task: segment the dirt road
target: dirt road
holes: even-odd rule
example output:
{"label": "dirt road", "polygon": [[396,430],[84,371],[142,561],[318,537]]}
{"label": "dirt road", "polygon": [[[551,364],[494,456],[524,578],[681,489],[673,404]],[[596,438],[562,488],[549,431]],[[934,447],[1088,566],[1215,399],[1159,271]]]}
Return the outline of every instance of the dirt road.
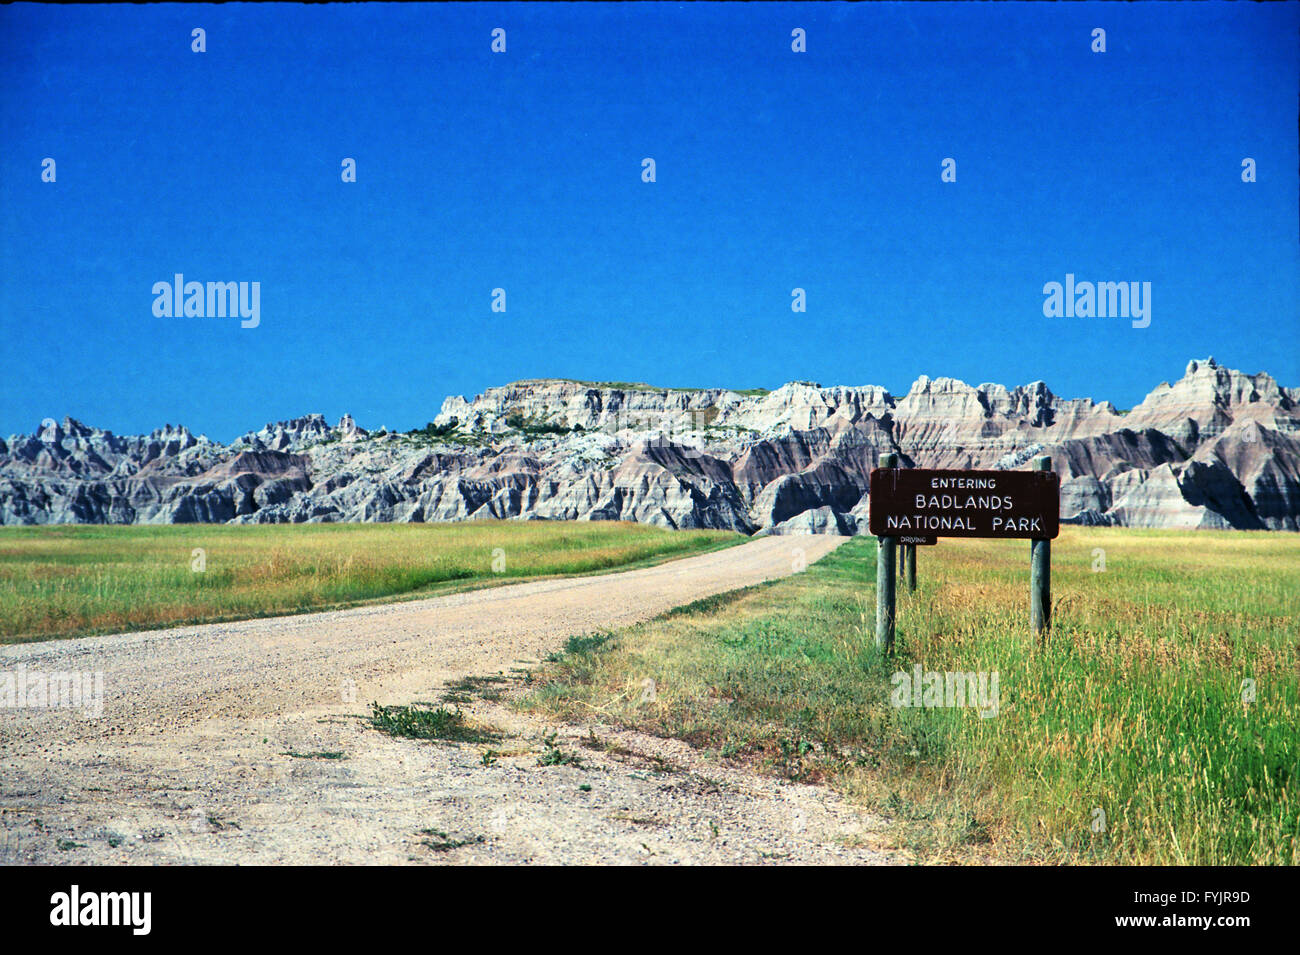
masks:
{"label": "dirt road", "polygon": [[[15,646],[0,647],[0,675],[21,673],[28,682],[53,673],[103,674],[102,713],[84,699],[80,708],[33,705],[0,708],[0,863],[522,863],[884,862],[893,859],[876,834],[883,822],[850,809],[825,790],[762,778],[712,762],[682,745],[601,727],[555,727],[489,702],[472,703],[471,714],[506,733],[495,759],[480,745],[430,743],[383,736],[358,719],[372,699],[387,704],[430,700],[453,678],[504,673],[534,664],[572,635],[636,622],[705,596],[789,574],[800,548],[809,563],[835,548],[842,537],[763,538],[731,549],[625,573],[518,584],[451,596],[323,613]],[[539,766],[538,756],[550,742],[582,756],[582,765]]]}

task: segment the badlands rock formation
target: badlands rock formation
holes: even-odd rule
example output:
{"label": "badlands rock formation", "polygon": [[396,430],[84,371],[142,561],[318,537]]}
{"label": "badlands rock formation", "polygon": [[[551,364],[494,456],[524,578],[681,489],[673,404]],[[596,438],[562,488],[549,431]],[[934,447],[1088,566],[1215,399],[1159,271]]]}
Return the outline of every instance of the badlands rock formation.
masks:
{"label": "badlands rock formation", "polygon": [[1267,374],[1246,375],[1209,361],[1191,361],[1180,382],[1160,385],[1137,407],[1124,414],[1107,402],[1059,399],[1041,381],[1015,388],[922,377],[900,398],[878,387],[829,387],[800,382],[758,394],[534,379],[491,389],[472,400],[450,396],[431,425],[410,434],[370,433],[346,416],[334,427],[319,414],[266,425],[227,446],[169,425],[146,436],[123,437],[67,419],[0,442],[0,524],[369,521],[431,522],[483,518],[638,521],[674,528],[722,528],[744,532],[865,534],[868,475],[882,451],[898,452],[906,466],[1017,469],[1038,453],[1050,454],[1062,481],[1062,520],[1141,527],[1300,529],[1300,390],[1282,388]]}

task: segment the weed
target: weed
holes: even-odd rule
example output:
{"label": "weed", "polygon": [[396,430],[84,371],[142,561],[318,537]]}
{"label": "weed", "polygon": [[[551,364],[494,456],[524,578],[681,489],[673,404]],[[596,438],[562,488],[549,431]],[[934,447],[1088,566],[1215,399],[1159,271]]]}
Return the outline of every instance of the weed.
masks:
{"label": "weed", "polygon": [[449,742],[484,743],[497,741],[502,737],[499,733],[467,726],[461,711],[440,706],[435,708],[419,704],[408,706],[382,706],[376,702],[371,703],[371,725],[376,729],[391,736]]}

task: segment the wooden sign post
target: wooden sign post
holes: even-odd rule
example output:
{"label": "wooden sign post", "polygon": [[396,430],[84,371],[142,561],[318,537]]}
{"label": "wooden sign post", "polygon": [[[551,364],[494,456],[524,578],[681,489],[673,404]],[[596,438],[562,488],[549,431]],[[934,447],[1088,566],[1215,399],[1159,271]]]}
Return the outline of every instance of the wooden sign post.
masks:
{"label": "wooden sign post", "polygon": [[[1030,615],[1031,627],[1038,636],[1045,638],[1050,626],[1050,579],[1051,575],[1050,562],[1051,538],[1031,538],[1031,592]],[[1047,456],[1038,456],[1033,459],[1032,466],[1036,472],[1051,472],[1051,459]]]}
{"label": "wooden sign post", "polygon": [[[1050,625],[1050,540],[1059,535],[1059,478],[1052,470],[1049,456],[1035,457],[1031,471],[897,469],[897,454],[884,454],[870,476],[869,531],[878,538],[878,566],[876,647],[892,652],[895,634],[895,594],[896,548],[909,537],[917,544],[933,543],[934,536],[1031,540],[1031,629],[1043,636]],[[915,543],[903,544],[908,590],[915,590]]]}
{"label": "wooden sign post", "polygon": [[[875,643],[877,648],[892,654],[895,634],[895,572],[896,546],[894,537],[881,535],[872,527],[872,533],[878,536],[876,631]],[[898,455],[891,453],[885,453],[880,456],[881,469],[897,469]],[[874,483],[874,475],[881,473],[879,468],[871,476]],[[874,496],[870,502],[874,508]]]}

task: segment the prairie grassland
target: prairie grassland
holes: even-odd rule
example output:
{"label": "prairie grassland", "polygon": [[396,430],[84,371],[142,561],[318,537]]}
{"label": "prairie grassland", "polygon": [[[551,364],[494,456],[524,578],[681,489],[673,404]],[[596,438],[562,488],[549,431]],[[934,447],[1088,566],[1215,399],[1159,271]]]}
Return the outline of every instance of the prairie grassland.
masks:
{"label": "prairie grassland", "polygon": [[[918,593],[899,592],[898,652],[891,661],[874,652],[875,539],[858,538],[793,578],[711,599],[614,635],[598,648],[564,655],[523,705],[578,721],[616,722],[695,744],[797,779],[821,779],[894,818],[896,835],[921,860],[1160,864],[1295,864],[1300,861],[1300,534],[1065,528],[1053,545],[1053,630],[1044,646],[1028,632],[1029,543],[950,539],[918,550]],[[895,672],[998,673],[998,713],[983,718],[975,708],[891,706]],[[642,688],[654,680],[653,700]]]}
{"label": "prairie grassland", "polygon": [[0,528],[0,643],[246,618],[342,607],[385,598],[420,596],[520,579],[623,568],[726,546],[744,538],[728,532],[676,532],[631,523],[476,521],[446,524],[322,524],[298,525],[61,526]]}

